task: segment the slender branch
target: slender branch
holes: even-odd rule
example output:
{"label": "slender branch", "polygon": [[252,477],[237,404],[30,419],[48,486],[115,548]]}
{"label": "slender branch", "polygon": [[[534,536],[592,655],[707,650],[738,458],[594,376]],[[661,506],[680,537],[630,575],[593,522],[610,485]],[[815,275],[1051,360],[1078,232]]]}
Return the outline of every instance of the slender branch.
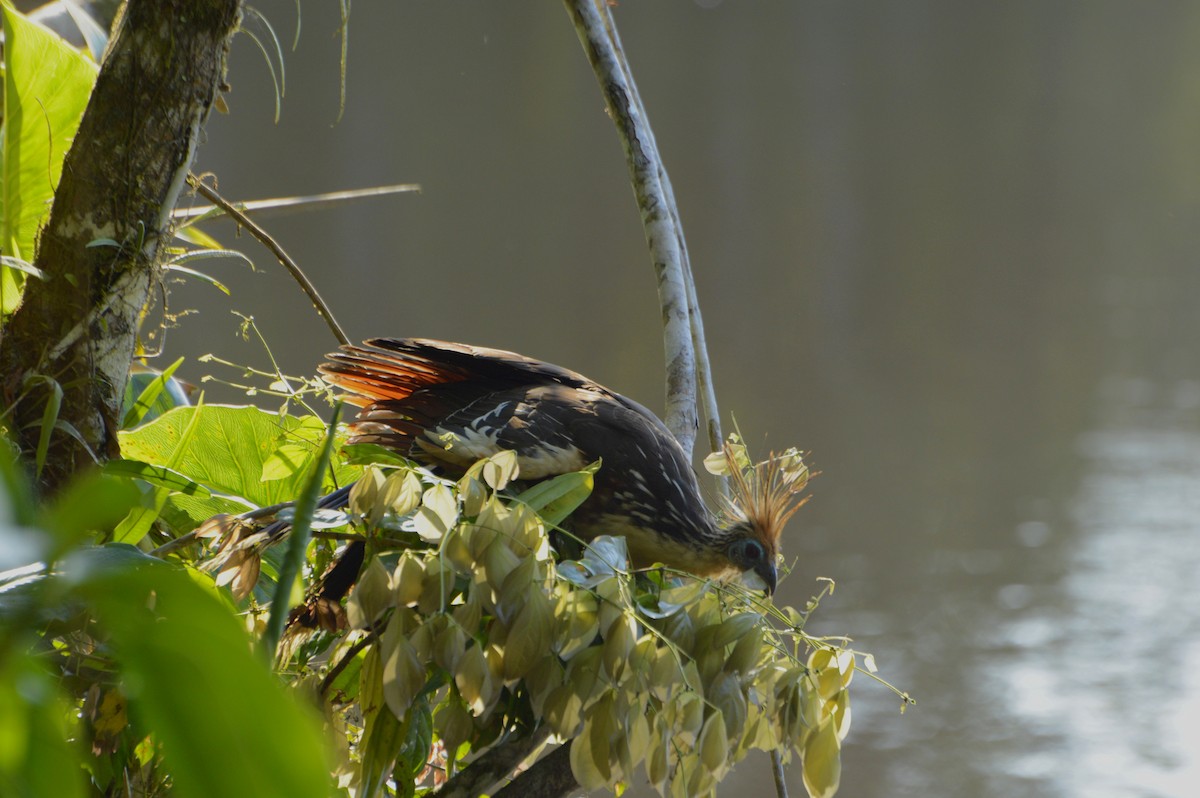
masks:
{"label": "slender branch", "polygon": [[688,301],[680,243],[682,236],[676,226],[661,176],[665,173],[646,115],[637,98],[635,85],[622,51],[616,29],[604,0],[564,0],[582,46],[597,78],[626,155],[658,284],[658,292],[663,316],[667,382],[665,422],[689,457],[693,449],[697,426],[695,353],[690,332]]}
{"label": "slender branch", "polygon": [[537,762],[506,786],[494,794],[492,798],[525,798],[530,795],[539,798],[559,798],[567,795],[580,787],[571,770],[570,759],[570,750],[571,742],[566,742]]}
{"label": "slender branch", "polygon": [[[421,189],[420,184],[396,184],[366,188],[327,192],[314,195],[284,197],[240,202],[237,207],[244,213],[253,212],[260,216],[264,215],[281,216],[299,212],[305,212],[323,209],[350,201],[369,199],[401,193],[419,193]],[[199,218],[222,208],[214,205],[177,208],[172,217],[177,220],[189,220]]]}
{"label": "slender branch", "polygon": [[330,669],[322,680],[319,689],[319,695],[324,698],[337,678],[357,655],[362,650],[377,639],[387,624],[383,621],[379,621],[369,629],[364,637],[354,643]]}
{"label": "slender branch", "polygon": [[775,787],[778,798],[788,798],[788,792],[783,765],[782,756],[778,749],[774,749],[770,753]]}
{"label": "slender branch", "polygon": [[226,200],[211,187],[194,175],[189,174],[188,182],[200,195],[221,209],[241,226],[245,228],[269,250],[289,272],[308,296],[319,314],[341,344],[350,344],[350,340],[338,323],[315,287],[295,262],[267,232],[231,203]]}
{"label": "slender branch", "polygon": [[[489,787],[508,776],[532,753],[549,738],[549,728],[543,725],[527,736],[515,734],[494,746],[478,758],[471,762],[433,794],[434,798],[470,798],[485,793]],[[507,787],[495,794],[512,796]],[[542,793],[526,793],[542,798]]]}
{"label": "slender branch", "polygon": [[[703,408],[710,451],[720,451],[723,443],[720,416],[707,348],[703,323],[681,217],[670,179],[664,165],[659,157],[658,174],[678,244],[683,279],[687,293],[687,305],[692,344],[696,359],[695,380],[700,392],[699,400]],[[624,54],[610,9],[605,4],[604,13],[606,31],[613,41],[624,73],[629,79],[629,89],[641,120],[648,120],[648,115]],[[717,478],[720,495],[727,497],[729,492],[728,478]],[[657,142],[647,121],[645,131],[657,154]]]}

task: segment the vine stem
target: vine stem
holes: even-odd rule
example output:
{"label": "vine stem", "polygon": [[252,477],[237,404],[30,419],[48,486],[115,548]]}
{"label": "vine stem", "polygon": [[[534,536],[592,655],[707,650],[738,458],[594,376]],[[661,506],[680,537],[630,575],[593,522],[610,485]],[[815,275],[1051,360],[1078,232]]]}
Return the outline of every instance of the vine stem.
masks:
{"label": "vine stem", "polygon": [[233,204],[220,195],[217,191],[193,174],[189,174],[187,179],[190,186],[206,199],[247,230],[268,249],[289,272],[312,302],[318,313],[341,344],[348,345],[351,341],[336,320],[332,312],[312,283],[296,263],[270,235]]}

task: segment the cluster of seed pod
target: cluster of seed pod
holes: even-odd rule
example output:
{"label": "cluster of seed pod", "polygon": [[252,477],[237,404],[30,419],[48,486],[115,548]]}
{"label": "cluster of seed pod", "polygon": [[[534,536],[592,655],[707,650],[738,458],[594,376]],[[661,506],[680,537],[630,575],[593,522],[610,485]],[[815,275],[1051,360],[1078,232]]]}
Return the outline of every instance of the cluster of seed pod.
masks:
{"label": "cluster of seed pod", "polygon": [[[428,474],[403,467],[369,474],[351,500],[351,512],[371,535],[382,526],[411,541],[411,547],[387,550],[378,545],[347,602],[351,634],[329,654],[327,662],[342,671],[329,697],[343,712],[342,722],[360,724],[363,731],[342,769],[365,795],[388,778],[420,777],[434,748],[451,775],[462,756],[484,749],[514,729],[544,729],[569,744],[572,770],[580,785],[590,790],[645,778],[664,796],[706,795],[753,748],[799,756],[810,795],[832,795],[838,784],[840,742],[849,728],[848,686],[856,666],[853,654],[804,636],[800,613],[774,607],[757,594],[667,571],[631,574],[621,539],[601,537],[588,543],[580,560],[558,562],[553,555],[547,530],[588,493],[590,473],[569,474],[517,495],[505,491],[517,476],[514,461],[502,456],[482,461],[455,484],[430,480]],[[353,655],[361,666],[341,669],[340,659]]]}

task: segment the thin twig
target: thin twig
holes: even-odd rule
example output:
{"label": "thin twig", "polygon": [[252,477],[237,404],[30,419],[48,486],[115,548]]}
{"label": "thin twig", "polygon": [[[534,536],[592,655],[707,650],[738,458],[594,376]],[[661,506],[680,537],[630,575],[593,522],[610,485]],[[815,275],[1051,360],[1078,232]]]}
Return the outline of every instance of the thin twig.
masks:
{"label": "thin twig", "polygon": [[312,301],[318,313],[324,320],[341,344],[349,344],[350,340],[337,322],[332,313],[313,285],[295,262],[270,235],[236,207],[225,199],[212,188],[194,175],[189,174],[188,183],[203,197],[221,209],[241,226],[245,228],[269,250],[289,272]]}
{"label": "thin twig", "polygon": [[772,770],[777,794],[778,798],[788,798],[788,792],[783,765],[782,756],[778,749],[772,749],[771,754]]}
{"label": "thin twig", "polygon": [[[369,199],[401,193],[419,193],[421,189],[420,184],[396,184],[365,188],[327,192],[313,195],[284,197],[240,202],[237,207],[244,213],[254,212],[258,216],[283,216],[291,213],[318,210],[350,201]],[[199,205],[194,207],[176,209],[172,215],[175,220],[189,220],[202,217],[217,210],[224,210],[216,205]]]}
{"label": "thin twig", "polygon": [[360,651],[375,640],[386,626],[386,622],[380,621],[370,628],[365,636],[352,645],[330,669],[322,680],[319,690],[319,695],[323,700],[336,679]]}
{"label": "thin twig", "polygon": [[675,226],[661,178],[665,171],[644,111],[637,101],[633,79],[623,55],[614,23],[604,0],[564,0],[582,46],[597,78],[626,155],[652,261],[655,268],[663,317],[667,392],[664,420],[688,456],[692,453],[697,428],[696,371],[680,245],[681,233]]}
{"label": "thin twig", "polygon": [[[692,345],[696,360],[695,382],[699,391],[699,401],[703,408],[710,451],[720,451],[723,444],[720,415],[706,342],[705,333],[681,217],[670,179],[662,159],[658,156],[658,175],[678,245],[682,275],[687,294],[687,306]],[[640,119],[648,120],[648,115],[627,61],[609,8],[605,4],[604,13],[606,31],[614,43],[621,67],[628,80],[628,87]],[[722,497],[729,497],[728,478],[717,478],[717,486]],[[647,120],[644,133],[657,155],[657,141]]]}

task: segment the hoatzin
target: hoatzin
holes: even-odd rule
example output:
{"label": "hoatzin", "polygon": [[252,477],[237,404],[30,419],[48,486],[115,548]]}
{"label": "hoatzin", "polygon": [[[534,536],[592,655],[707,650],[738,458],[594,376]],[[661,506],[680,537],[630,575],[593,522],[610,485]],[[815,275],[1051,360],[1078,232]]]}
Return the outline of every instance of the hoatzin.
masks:
{"label": "hoatzin", "polygon": [[641,568],[659,562],[702,576],[724,576],[749,571],[757,574],[770,592],[777,586],[776,562],[782,525],[795,509],[790,486],[734,484],[737,522],[723,527],[705,505],[693,468],[675,438],[649,409],[575,372],[508,351],[423,339],[375,338],[360,346],[344,346],[319,368],[326,381],[343,390],[346,402],[361,408],[352,426],[352,441],[381,444],[413,460],[452,474],[461,474],[477,460],[507,449],[517,454],[520,480],[534,481],[577,470],[601,459],[592,494],[569,519],[570,530],[585,540],[601,534],[624,535],[633,564]]}
{"label": "hoatzin", "polygon": [[[361,409],[351,424],[351,443],[376,443],[451,476],[458,476],[480,459],[508,449],[516,453],[521,481],[534,481],[576,471],[600,459],[592,493],[565,522],[572,532],[584,540],[603,534],[624,536],[633,565],[641,568],[660,563],[701,576],[723,577],[754,573],[769,593],[776,588],[780,532],[797,505],[793,495],[804,485],[792,483],[777,470],[769,470],[764,479],[733,474],[734,497],[725,525],[705,506],[695,472],[675,438],[652,412],[635,402],[575,372],[511,352],[426,339],[375,338],[359,346],[345,345],[318,368],[325,380],[344,392],[343,400]],[[354,544],[324,578],[320,594],[294,616],[305,626],[316,624],[314,604],[335,605],[356,577],[363,555],[361,544]]]}

